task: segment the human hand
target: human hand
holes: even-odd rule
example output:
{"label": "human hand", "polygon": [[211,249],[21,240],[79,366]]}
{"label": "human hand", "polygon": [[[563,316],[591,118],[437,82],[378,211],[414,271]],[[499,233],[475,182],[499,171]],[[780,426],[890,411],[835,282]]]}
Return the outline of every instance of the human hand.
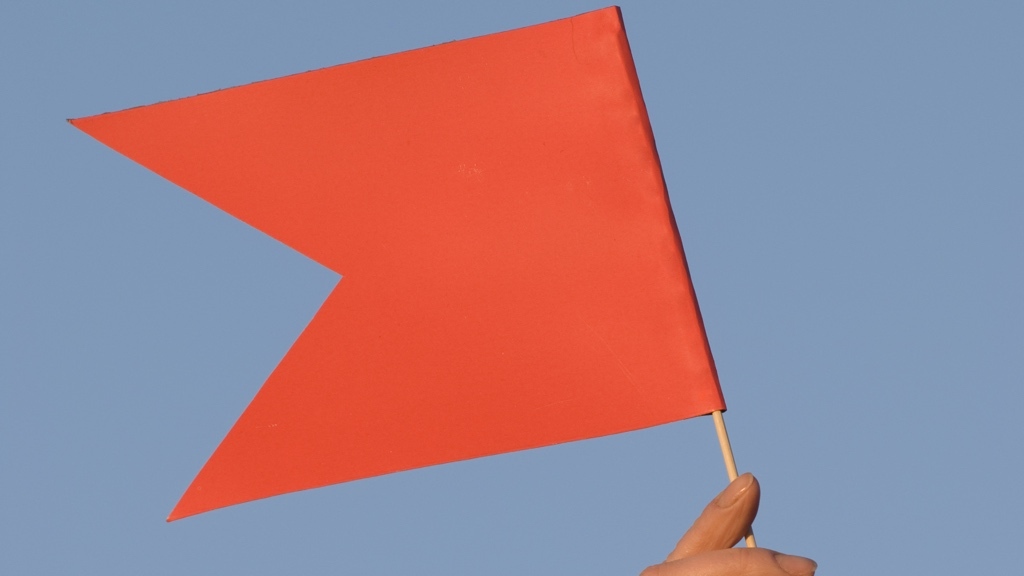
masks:
{"label": "human hand", "polygon": [[748,473],[740,476],[735,480],[707,506],[669,555],[665,562],[645,569],[640,576],[813,576],[817,566],[811,559],[781,554],[764,548],[731,548],[749,532],[759,504],[760,492],[758,481]]}

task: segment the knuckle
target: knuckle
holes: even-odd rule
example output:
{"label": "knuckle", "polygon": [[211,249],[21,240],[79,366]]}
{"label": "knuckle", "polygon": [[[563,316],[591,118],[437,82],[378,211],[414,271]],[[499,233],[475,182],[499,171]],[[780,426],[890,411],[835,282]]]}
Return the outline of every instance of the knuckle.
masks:
{"label": "knuckle", "polygon": [[744,556],[747,571],[761,571],[769,567],[773,570],[777,567],[774,557],[776,553],[771,550],[763,548],[755,548],[751,549],[744,549],[746,552]]}
{"label": "knuckle", "polygon": [[646,568],[641,572],[639,576],[659,576],[662,574],[661,565],[654,565]]}

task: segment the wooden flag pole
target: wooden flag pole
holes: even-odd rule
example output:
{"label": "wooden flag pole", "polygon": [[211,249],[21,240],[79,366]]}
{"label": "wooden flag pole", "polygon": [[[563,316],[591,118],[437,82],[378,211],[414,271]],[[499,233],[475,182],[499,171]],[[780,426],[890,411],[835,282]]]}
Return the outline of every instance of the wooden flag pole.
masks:
{"label": "wooden flag pole", "polygon": [[[730,482],[734,480],[738,477],[738,472],[730,442],[726,428],[722,411],[714,411],[712,414],[717,434],[725,465]],[[746,536],[745,541],[747,547],[752,548],[756,547],[756,543],[752,527]]]}

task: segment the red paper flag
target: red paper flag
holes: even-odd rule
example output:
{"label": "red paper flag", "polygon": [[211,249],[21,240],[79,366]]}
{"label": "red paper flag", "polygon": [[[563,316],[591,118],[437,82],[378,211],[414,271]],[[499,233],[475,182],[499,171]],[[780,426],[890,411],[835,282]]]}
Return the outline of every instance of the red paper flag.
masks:
{"label": "red paper flag", "polygon": [[618,9],[608,8],[564,20],[295,75],[168,102],[75,120],[73,124],[112,148],[342,275],[342,279],[194,480],[170,516],[170,520],[269,496],[419,467],[633,430],[725,409],[670,207],[652,134]]}

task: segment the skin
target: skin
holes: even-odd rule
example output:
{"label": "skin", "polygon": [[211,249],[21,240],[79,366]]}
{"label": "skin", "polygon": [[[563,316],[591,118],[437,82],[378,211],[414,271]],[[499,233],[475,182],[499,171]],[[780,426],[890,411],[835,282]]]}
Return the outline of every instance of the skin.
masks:
{"label": "skin", "polygon": [[817,566],[811,559],[783,554],[762,548],[733,548],[747,533],[757,513],[760,496],[759,484],[751,474],[747,473],[737,478],[709,504],[669,555],[665,562],[645,569],[640,576],[813,576]]}

